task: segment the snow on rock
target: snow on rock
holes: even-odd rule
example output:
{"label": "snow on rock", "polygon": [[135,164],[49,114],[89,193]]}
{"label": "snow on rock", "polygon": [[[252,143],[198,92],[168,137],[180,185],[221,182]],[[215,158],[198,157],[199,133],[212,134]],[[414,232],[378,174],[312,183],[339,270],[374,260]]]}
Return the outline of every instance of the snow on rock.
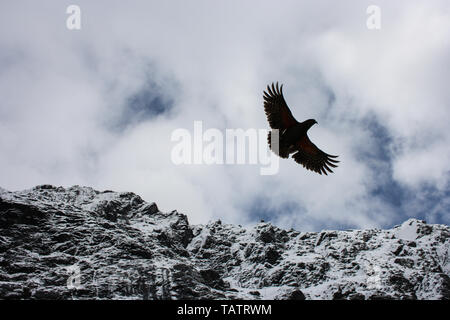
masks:
{"label": "snow on rock", "polygon": [[189,225],[187,216],[174,211],[169,213],[160,212],[156,204],[143,201],[139,196],[129,192],[98,191],[88,187],[75,186],[66,188],[43,185],[28,190],[11,192],[0,188],[0,298],[63,299],[327,299],[450,299],[450,227],[443,225],[432,225],[413,218],[389,230],[370,229],[366,230],[309,232],[287,231],[267,223],[260,223],[249,229],[216,221],[203,225]]}
{"label": "snow on rock", "polygon": [[431,227],[427,226],[425,222],[415,219],[410,219],[405,221],[402,225],[398,226],[393,229],[392,233],[396,238],[405,240],[409,241],[413,241],[422,236],[430,233],[432,229]]}

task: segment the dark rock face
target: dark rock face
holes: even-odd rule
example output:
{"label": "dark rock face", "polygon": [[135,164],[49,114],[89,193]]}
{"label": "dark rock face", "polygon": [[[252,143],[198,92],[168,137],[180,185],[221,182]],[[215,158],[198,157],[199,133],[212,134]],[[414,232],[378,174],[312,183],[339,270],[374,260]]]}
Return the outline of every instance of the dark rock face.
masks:
{"label": "dark rock face", "polygon": [[187,217],[177,212],[161,213],[155,203],[147,203],[133,193],[100,192],[86,187],[63,188],[44,185],[20,192],[9,192],[0,188],[0,299],[7,299],[264,299],[450,299],[450,230],[448,226],[427,224],[423,221],[412,219],[390,230],[369,230],[309,232],[286,231],[267,223],[260,223],[249,229],[216,221],[205,225],[189,225]]}

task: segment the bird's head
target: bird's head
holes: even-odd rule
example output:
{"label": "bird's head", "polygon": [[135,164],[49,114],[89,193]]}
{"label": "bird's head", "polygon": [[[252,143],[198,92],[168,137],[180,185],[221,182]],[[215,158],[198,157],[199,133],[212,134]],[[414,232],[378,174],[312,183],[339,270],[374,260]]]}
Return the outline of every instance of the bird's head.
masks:
{"label": "bird's head", "polygon": [[306,125],[308,129],[312,127],[313,125],[319,123],[314,119],[309,119],[304,122]]}

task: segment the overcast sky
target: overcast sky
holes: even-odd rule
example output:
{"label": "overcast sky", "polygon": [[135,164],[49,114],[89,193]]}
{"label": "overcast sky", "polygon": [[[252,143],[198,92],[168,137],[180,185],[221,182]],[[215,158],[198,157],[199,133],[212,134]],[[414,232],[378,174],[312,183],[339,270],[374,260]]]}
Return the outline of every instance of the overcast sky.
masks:
{"label": "overcast sky", "polygon": [[[280,226],[302,230],[339,229],[369,227],[390,227],[414,216],[428,222],[449,224],[450,194],[450,89],[450,1],[440,1],[229,1],[0,1],[0,186],[10,190],[26,189],[39,184],[91,186],[101,190],[132,191],[157,204],[162,211],[176,210],[187,214],[191,223],[205,223],[213,219],[250,226],[262,218]],[[339,155],[341,162],[334,174],[323,176],[306,170],[292,160],[280,160],[279,174],[262,177],[256,165],[174,165],[171,160],[171,133],[178,128],[193,130],[194,121],[201,120],[204,128],[243,128],[268,129],[268,124],[263,109],[262,91],[273,81],[283,82],[285,98],[299,122],[312,117],[319,122],[309,132],[310,139],[325,152]],[[81,30],[68,30],[66,7],[76,3],[81,9]],[[368,5],[377,5],[381,10],[381,30],[369,30],[366,25]]]}

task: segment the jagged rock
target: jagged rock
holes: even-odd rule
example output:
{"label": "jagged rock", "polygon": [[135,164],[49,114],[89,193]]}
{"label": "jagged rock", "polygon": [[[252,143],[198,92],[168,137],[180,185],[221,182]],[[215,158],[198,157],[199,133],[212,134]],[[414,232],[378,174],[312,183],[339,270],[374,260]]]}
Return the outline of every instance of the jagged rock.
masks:
{"label": "jagged rock", "polygon": [[450,227],[443,225],[432,225],[420,220],[411,219],[389,230],[358,230],[309,232],[285,231],[264,221],[251,228],[226,224],[219,220],[205,225],[190,225],[186,215],[174,211],[169,213],[160,212],[155,203],[148,203],[138,196],[129,192],[117,193],[109,190],[101,192],[88,187],[75,186],[67,188],[42,185],[26,191],[10,192],[0,188],[0,298],[11,299],[264,299],[450,299]]}
{"label": "jagged rock", "polygon": [[293,291],[292,291],[288,297],[289,300],[305,300],[306,298],[302,291],[297,289]]}

